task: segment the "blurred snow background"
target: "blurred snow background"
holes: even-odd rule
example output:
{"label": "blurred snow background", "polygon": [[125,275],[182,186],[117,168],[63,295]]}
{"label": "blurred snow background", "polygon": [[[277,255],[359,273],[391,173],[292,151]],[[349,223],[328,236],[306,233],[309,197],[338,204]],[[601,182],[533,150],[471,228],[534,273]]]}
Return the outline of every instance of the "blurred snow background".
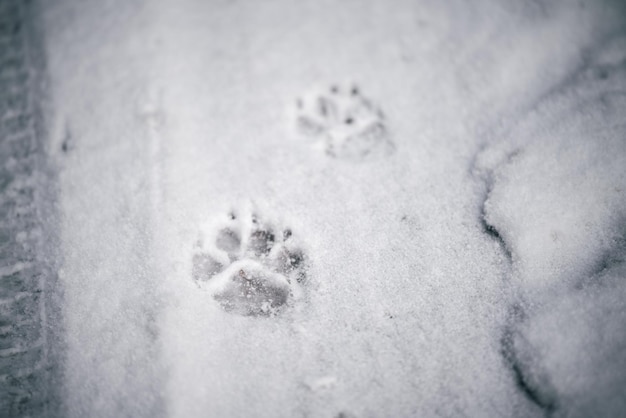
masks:
{"label": "blurred snow background", "polygon": [[[300,416],[325,417],[438,416],[618,416],[626,414],[625,242],[626,182],[626,9],[620,2],[505,1],[299,1],[82,1],[37,2],[35,9],[44,37],[49,102],[46,111],[47,158],[57,169],[62,301],[64,340],[62,395],[65,416]],[[202,225],[249,201],[291,227],[310,259],[305,298],[279,316],[268,318],[227,314],[191,280],[193,247]],[[294,130],[293,107],[314,86],[329,86],[352,81],[382,112],[395,152],[355,161],[327,156]]]}

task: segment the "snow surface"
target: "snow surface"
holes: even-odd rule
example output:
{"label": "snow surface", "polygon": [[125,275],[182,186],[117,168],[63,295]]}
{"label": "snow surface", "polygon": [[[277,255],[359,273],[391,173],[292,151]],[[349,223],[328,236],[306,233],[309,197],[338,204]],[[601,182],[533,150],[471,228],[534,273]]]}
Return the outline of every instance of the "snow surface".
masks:
{"label": "snow surface", "polygon": [[490,192],[485,205],[485,220],[498,232],[511,255],[513,264],[511,283],[516,289],[525,312],[515,332],[513,348],[523,367],[522,378],[532,387],[539,402],[568,416],[591,416],[600,412],[608,416],[620,416],[626,412],[626,313],[624,309],[626,246],[626,94],[626,36],[610,39],[607,45],[592,52],[582,70],[551,95],[508,135],[508,140],[480,154],[478,167],[489,171]]}
{"label": "snow surface", "polygon": [[[624,265],[626,140],[624,122],[625,12],[619,2],[505,1],[342,1],[94,1],[39,2],[45,31],[52,106],[49,110],[50,156],[59,168],[62,254],[63,314],[67,345],[64,396],[68,416],[309,416],[314,417],[619,415],[625,410],[626,351]],[[243,316],[227,312],[192,279],[194,246],[204,225],[251,200],[294,231],[306,252],[308,265],[304,296],[278,315],[267,317]],[[385,116],[386,131],[395,151],[360,160],[328,156],[294,131],[293,105],[314,86],[330,86],[351,79]]]}

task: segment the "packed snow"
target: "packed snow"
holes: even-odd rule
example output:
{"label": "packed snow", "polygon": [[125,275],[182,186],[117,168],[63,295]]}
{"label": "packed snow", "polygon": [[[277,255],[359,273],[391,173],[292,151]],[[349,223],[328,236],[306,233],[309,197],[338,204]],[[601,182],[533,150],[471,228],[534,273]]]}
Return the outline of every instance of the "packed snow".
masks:
{"label": "packed snow", "polygon": [[280,417],[539,416],[621,416],[626,411],[626,7],[618,2],[519,1],[337,1],[63,0],[36,3],[43,35],[49,96],[45,114],[48,160],[57,168],[61,305],[63,340],[61,400],[64,416]]}

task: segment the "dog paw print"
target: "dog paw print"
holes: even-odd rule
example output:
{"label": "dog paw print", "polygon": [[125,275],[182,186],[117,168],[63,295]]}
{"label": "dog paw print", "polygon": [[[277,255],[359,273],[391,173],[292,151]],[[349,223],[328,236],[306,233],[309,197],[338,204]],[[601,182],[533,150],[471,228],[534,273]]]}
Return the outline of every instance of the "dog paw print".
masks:
{"label": "dog paw print", "polygon": [[257,213],[250,211],[232,212],[203,231],[201,238],[195,248],[192,264],[192,276],[199,287],[209,292],[225,311],[246,316],[274,316],[285,307],[302,296],[302,285],[305,280],[305,256],[289,228],[282,228],[275,224],[261,218]]}
{"label": "dog paw print", "polygon": [[387,153],[393,150],[393,145],[389,137],[383,112],[361,93],[357,85],[347,86],[332,85],[327,89],[313,92],[296,100],[296,123],[298,132],[302,135],[313,139],[322,147],[327,154],[334,157],[350,159],[362,159],[372,154],[382,152]]}

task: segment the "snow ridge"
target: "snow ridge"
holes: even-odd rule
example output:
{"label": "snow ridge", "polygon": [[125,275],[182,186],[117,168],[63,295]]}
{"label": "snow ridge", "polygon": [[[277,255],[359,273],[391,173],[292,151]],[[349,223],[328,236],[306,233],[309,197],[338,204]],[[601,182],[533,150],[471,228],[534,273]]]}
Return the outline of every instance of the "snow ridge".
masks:
{"label": "snow ridge", "polygon": [[588,64],[567,83],[550,95],[502,141],[485,149],[478,158],[475,171],[489,187],[481,219],[486,232],[501,243],[511,262],[510,283],[517,293],[517,301],[511,306],[509,320],[502,337],[502,352],[523,392],[547,412],[556,416],[614,415],[626,407],[626,356],[621,348],[626,343],[624,304],[625,281],[626,229],[626,125],[623,120],[626,109],[626,36],[615,36],[590,57]]}

